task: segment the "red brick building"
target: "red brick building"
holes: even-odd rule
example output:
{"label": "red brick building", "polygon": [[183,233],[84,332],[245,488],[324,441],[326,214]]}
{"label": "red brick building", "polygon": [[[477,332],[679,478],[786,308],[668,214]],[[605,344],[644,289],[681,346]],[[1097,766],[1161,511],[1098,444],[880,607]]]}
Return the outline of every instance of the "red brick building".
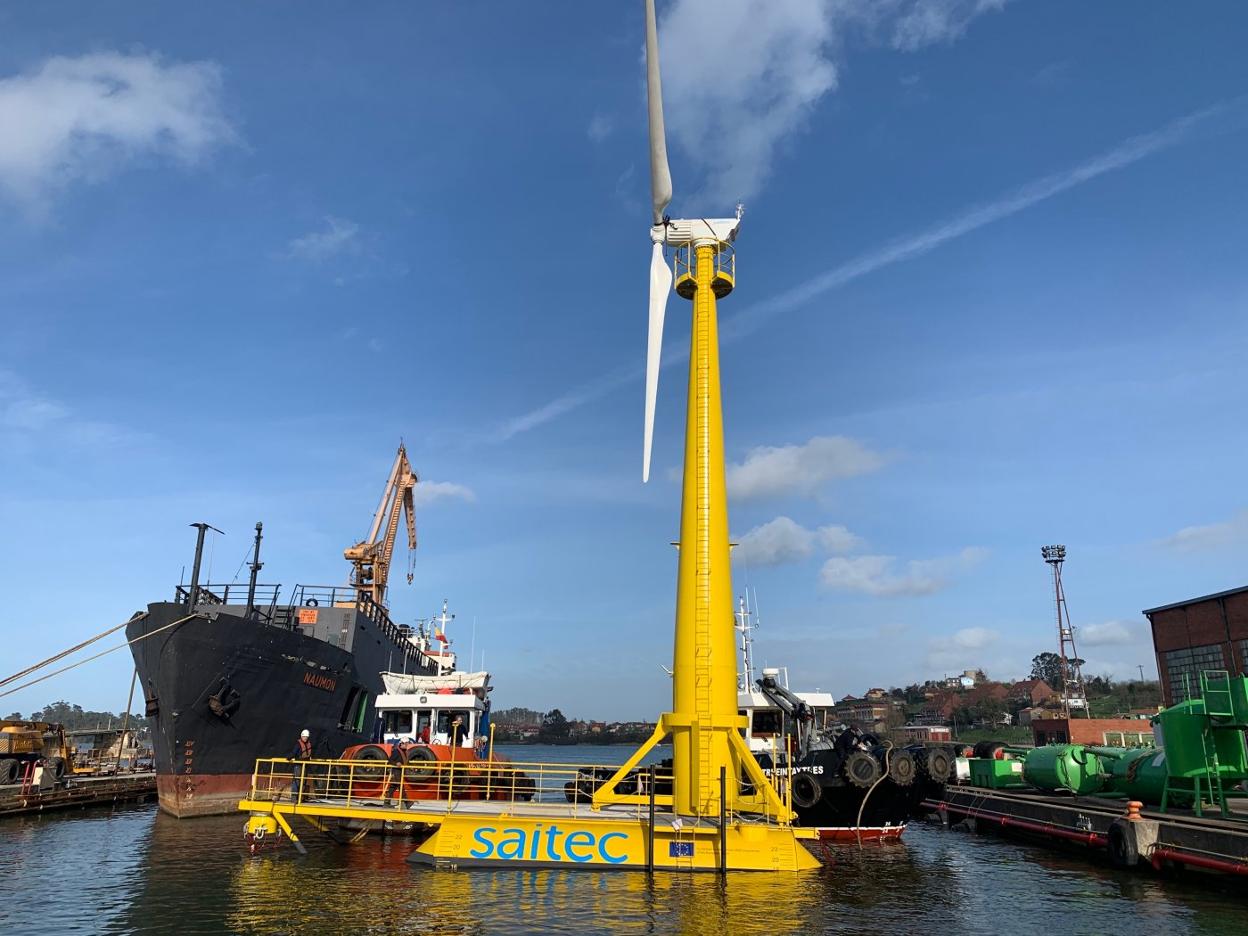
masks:
{"label": "red brick building", "polygon": [[950,727],[943,725],[907,725],[899,729],[903,741],[908,743],[917,742],[949,742],[952,737]]}
{"label": "red brick building", "polygon": [[1151,723],[1145,719],[1104,719],[1052,717],[1039,718],[1033,717],[1031,721],[1034,742],[1037,746],[1066,743],[1094,745],[1124,746],[1129,747],[1154,744],[1154,738]]}
{"label": "red brick building", "polygon": [[1010,689],[1009,698],[1014,701],[1024,702],[1029,706],[1038,706],[1056,694],[1043,679],[1030,679],[1015,683]]}
{"label": "red brick building", "polygon": [[1199,694],[1199,677],[1202,670],[1226,670],[1232,675],[1241,675],[1248,671],[1248,586],[1143,611],[1150,622],[1164,702],[1167,706]]}

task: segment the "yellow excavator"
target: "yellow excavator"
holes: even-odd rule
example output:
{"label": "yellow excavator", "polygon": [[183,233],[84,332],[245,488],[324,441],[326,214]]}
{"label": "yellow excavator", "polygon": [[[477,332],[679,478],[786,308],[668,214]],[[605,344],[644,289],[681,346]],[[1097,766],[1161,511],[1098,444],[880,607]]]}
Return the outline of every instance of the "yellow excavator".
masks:
{"label": "yellow excavator", "polygon": [[345,550],[344,557],[353,564],[351,583],[357,590],[360,597],[368,596],[373,602],[385,606],[388,577],[401,514],[405,515],[409,555],[407,582],[412,583],[415,551],[417,544],[414,508],[414,489],[419,480],[409,461],[404,445],[400,444],[383,496],[374,517],[368,537]]}

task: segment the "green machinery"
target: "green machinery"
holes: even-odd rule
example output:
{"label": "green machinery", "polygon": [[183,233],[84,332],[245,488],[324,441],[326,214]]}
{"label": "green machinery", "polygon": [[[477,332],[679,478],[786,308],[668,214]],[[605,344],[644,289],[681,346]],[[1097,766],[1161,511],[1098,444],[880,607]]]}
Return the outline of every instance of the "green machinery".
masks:
{"label": "green machinery", "polygon": [[1165,752],[1166,775],[1160,806],[1164,812],[1172,796],[1191,802],[1197,815],[1201,815],[1203,800],[1207,798],[1225,817],[1229,812],[1226,804],[1227,788],[1248,777],[1248,750],[1245,745],[1245,731],[1248,727],[1248,676],[1231,677],[1225,670],[1205,670],[1199,676],[1200,696],[1186,700],[1162,711],[1154,720],[1154,732]]}
{"label": "green machinery", "polygon": [[973,758],[969,760],[970,778],[972,786],[994,789],[1023,788],[1026,784],[1023,774],[1023,763],[1017,760],[998,758]]}
{"label": "green machinery", "polygon": [[1245,744],[1245,731],[1248,727],[1248,677],[1230,677],[1226,671],[1209,670],[1199,674],[1200,695],[1164,710],[1152,720],[1158,748],[1121,748],[1072,744],[1050,745],[1033,749],[1003,748],[1003,753],[1014,758],[974,758],[970,760],[971,785],[997,789],[1020,786],[1019,781],[1041,790],[1066,790],[1075,794],[1121,796],[1159,807],[1163,812],[1172,806],[1192,809],[1200,816],[1206,801],[1217,807],[1223,816],[1228,816],[1227,797],[1248,795],[1233,789],[1234,785],[1248,778],[1248,749]]}
{"label": "green machinery", "polygon": [[1030,786],[1046,790],[1067,790],[1078,795],[1089,795],[1104,791],[1109,779],[1102,759],[1083,745],[1062,744],[1045,746],[1025,752],[1022,762],[1022,777]]}

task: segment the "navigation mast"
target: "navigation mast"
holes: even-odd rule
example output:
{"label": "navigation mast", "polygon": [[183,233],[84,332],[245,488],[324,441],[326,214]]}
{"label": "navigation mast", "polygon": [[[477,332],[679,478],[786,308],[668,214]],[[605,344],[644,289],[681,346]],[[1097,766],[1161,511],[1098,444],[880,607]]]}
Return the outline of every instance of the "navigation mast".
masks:
{"label": "navigation mast", "polygon": [[1072,710],[1082,710],[1082,715],[1089,716],[1086,694],[1081,669],[1082,663],[1077,654],[1073,628],[1071,624],[1061,577],[1062,566],[1066,555],[1066,547],[1060,544],[1041,547],[1044,560],[1052,569],[1059,642],[1060,670],[1062,685],[1062,706],[1064,715],[1069,718]]}

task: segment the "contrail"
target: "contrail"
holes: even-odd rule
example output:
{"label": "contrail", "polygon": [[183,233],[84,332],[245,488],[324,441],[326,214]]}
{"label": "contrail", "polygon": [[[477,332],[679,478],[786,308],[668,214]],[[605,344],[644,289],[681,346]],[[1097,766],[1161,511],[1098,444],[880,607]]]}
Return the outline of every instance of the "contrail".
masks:
{"label": "contrail", "polygon": [[[770,317],[799,307],[820,295],[887,266],[923,255],[950,241],[1015,214],[1105,174],[1126,167],[1156,153],[1184,142],[1195,127],[1227,109],[1224,105],[1217,105],[1188,114],[1157,130],[1131,137],[1113,148],[1077,166],[1032,181],[997,201],[971,207],[954,217],[917,234],[908,236],[867,252],[774,297],[747,308],[722,322],[720,333],[722,341],[738,340],[754,331]],[[537,427],[644,376],[642,366],[620,367],[503,424],[495,438],[501,442]],[[684,362],[688,356],[688,342],[664,355],[663,368]]]}

